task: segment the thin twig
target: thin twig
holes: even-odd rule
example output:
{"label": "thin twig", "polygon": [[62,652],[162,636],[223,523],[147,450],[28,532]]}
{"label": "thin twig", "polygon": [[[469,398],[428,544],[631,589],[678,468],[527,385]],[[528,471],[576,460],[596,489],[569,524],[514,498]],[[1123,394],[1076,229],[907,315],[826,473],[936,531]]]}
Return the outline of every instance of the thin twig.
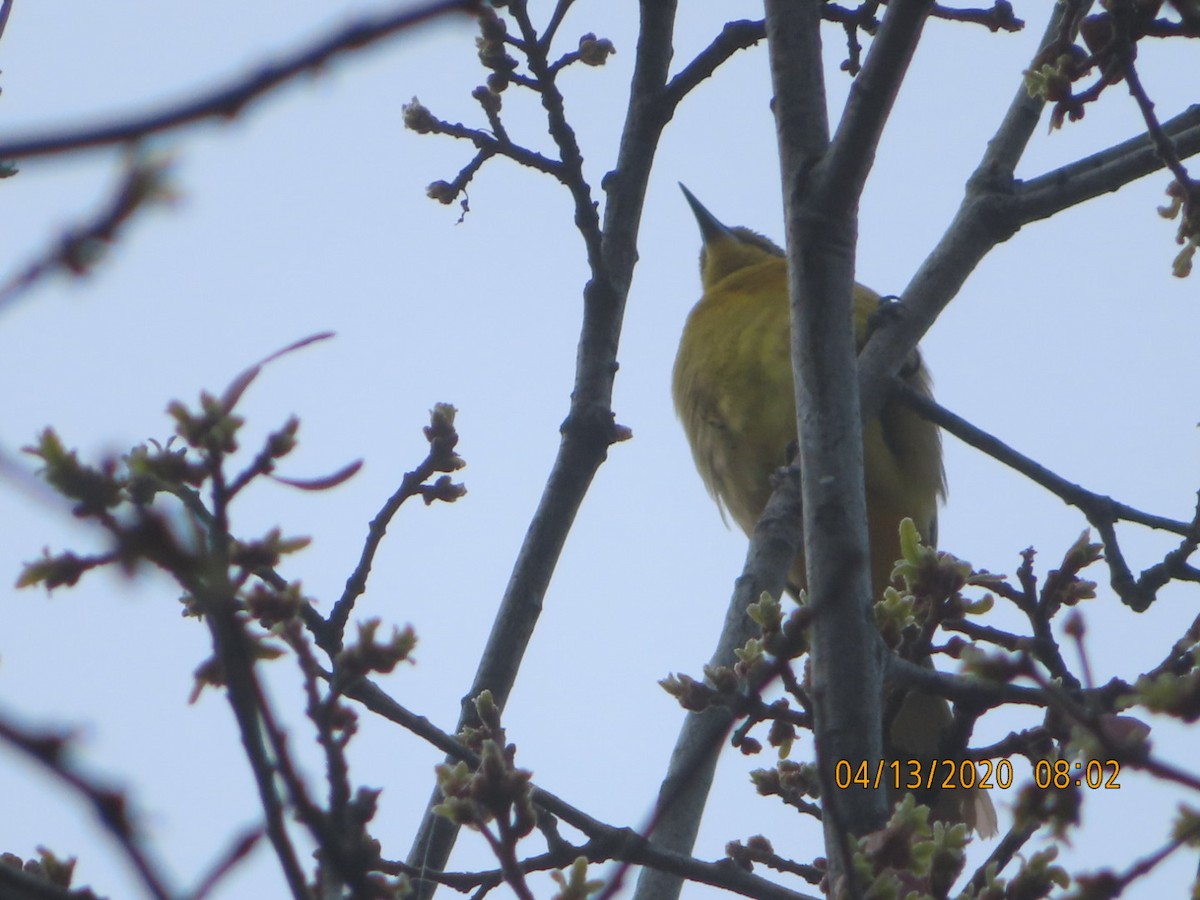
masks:
{"label": "thin twig", "polygon": [[442,403],[431,412],[431,424],[424,430],[431,447],[428,455],[417,467],[404,475],[400,485],[370,522],[368,532],[359,561],[329,615],[326,626],[314,632],[318,645],[333,657],[342,649],[345,629],[357,599],[365,590],[375,555],[391,521],[405,501],[420,494],[427,504],[436,498],[450,503],[466,490],[460,485],[453,485],[447,479],[428,486],[427,481],[438,472],[446,473],[459,470],[464,464],[455,452],[458,436],[453,426],[453,408]]}
{"label": "thin twig", "polygon": [[319,70],[340,53],[363,48],[435,17],[454,12],[472,12],[480,6],[478,0],[438,0],[415,9],[409,8],[353,23],[323,37],[277,62],[266,64],[253,73],[229,84],[200,93],[196,99],[168,105],[156,111],[86,128],[32,135],[0,143],[0,159],[29,158],[127,142],[210,118],[229,119],[237,116],[252,101],[306,72]]}
{"label": "thin twig", "polygon": [[1002,871],[1041,826],[1037,824],[1021,825],[1015,823],[997,845],[988,857],[975,871],[967,887],[974,888],[977,894],[983,890],[992,874],[989,870],[994,864],[994,874]]}
{"label": "thin twig", "polygon": [[170,194],[167,184],[168,161],[160,159],[145,159],[131,154],[120,180],[100,211],[88,221],[69,229],[36,259],[0,287],[0,313],[4,312],[39,282],[58,271],[78,277],[89,273],[100,258],[106,247],[116,242],[125,227],[139,211],[154,203],[169,200]]}
{"label": "thin twig", "polygon": [[13,0],[4,0],[0,7],[0,38],[2,38],[6,28],[13,5]]}
{"label": "thin twig", "polygon": [[748,48],[765,39],[765,26],[762,20],[742,20],[727,22],[718,36],[676,75],[667,84],[661,95],[662,113],[668,120],[682,99],[706,79],[712,76],[716,69],[737,52]]}
{"label": "thin twig", "polygon": [[1128,87],[1137,103],[1158,157],[1164,166],[1173,174],[1185,197],[1185,215],[1193,203],[1200,203],[1200,186],[1190,176],[1181,159],[1181,155],[1175,141],[1171,139],[1159,121],[1152,102],[1143,87],[1134,62],[1131,57],[1125,66],[1124,73]]}
{"label": "thin twig", "polygon": [[510,159],[517,163],[547,174],[566,184],[568,175],[562,163],[516,144],[507,139],[503,129],[498,129],[495,135],[476,129],[471,129],[459,123],[452,123],[430,116],[427,121],[430,126],[427,132],[447,136],[472,142],[480,152],[489,156],[499,155]]}
{"label": "thin twig", "polygon": [[1036,681],[1054,707],[1064,712],[1096,739],[1104,750],[1122,763],[1147,772],[1164,781],[1170,781],[1200,793],[1200,776],[1184,770],[1151,754],[1146,744],[1125,745],[1113,739],[1112,735],[1101,726],[1095,713],[1079,702],[1060,686],[1047,678],[1034,667],[1029,666],[1026,673]]}
{"label": "thin twig", "polygon": [[[103,788],[72,766],[67,758],[69,737],[51,733],[37,734],[23,730],[4,719],[0,719],[0,739],[42,766],[55,778],[72,789],[90,805],[103,827],[112,837],[137,874],[149,894],[157,900],[167,900],[175,895],[166,885],[166,876],[155,868],[142,845],[137,826],[129,817],[127,797],[110,789]],[[0,871],[6,867],[0,863]]]}
{"label": "thin twig", "polygon": [[[658,868],[697,882],[722,887],[733,892],[765,900],[813,900],[806,896],[776,885],[767,880],[739,870],[723,862],[706,862],[656,847],[632,829],[610,825],[598,820],[553,794],[531,785],[531,798],[535,806],[553,815],[589,837],[595,849],[603,848],[606,852],[595,858],[628,860],[633,864]],[[456,760],[462,760],[474,768],[479,764],[478,756],[424,718],[413,713],[398,703],[369,679],[364,678],[347,687],[345,695],[361,703],[372,712],[409,730]],[[438,882],[451,876],[410,861],[408,872]]]}
{"label": "thin twig", "polygon": [[188,900],[205,900],[234,869],[238,865],[247,858],[263,837],[262,829],[255,828],[236,837],[226,851],[202,878],[199,884],[188,896]]}
{"label": "thin twig", "polygon": [[991,8],[954,8],[935,3],[931,12],[931,17],[949,21],[985,25],[993,34],[999,31],[1018,32],[1024,28],[1024,21],[1015,17],[1012,5],[1006,0],[996,0]]}
{"label": "thin twig", "polygon": [[[946,409],[928,397],[921,395],[902,383],[896,383],[895,389],[899,397],[923,416],[966,443],[1021,473],[1070,505],[1077,507],[1097,530],[1105,546],[1106,558],[1111,574],[1111,585],[1125,603],[1136,611],[1145,610],[1153,601],[1156,591],[1172,577],[1194,580],[1185,562],[1200,542],[1200,505],[1191,523],[1147,513],[1071,482]],[[1145,571],[1140,578],[1134,578],[1121,552],[1114,526],[1117,521],[1126,521],[1182,536],[1183,542],[1159,565]]]}
{"label": "thin twig", "polygon": [[1151,528],[1185,536],[1191,533],[1191,523],[1148,513],[1084,488],[1064,478],[1010,447],[999,439],[966,421],[931,399],[914,391],[902,383],[897,383],[895,389],[904,402],[964,442],[1019,472],[1064,501],[1099,519],[1104,517],[1136,523]]}
{"label": "thin twig", "polygon": [[541,36],[540,40],[547,53],[562,22],[567,12],[573,4],[575,0],[557,0],[556,5]]}
{"label": "thin twig", "polygon": [[[1111,896],[1118,896],[1136,880],[1148,874],[1182,847],[1191,845],[1197,836],[1194,828],[1177,835],[1157,850],[1137,860],[1123,873],[1115,877],[1115,881],[1106,879],[1106,882],[1112,886]],[[1076,875],[1076,884],[1087,883],[1088,874]]]}

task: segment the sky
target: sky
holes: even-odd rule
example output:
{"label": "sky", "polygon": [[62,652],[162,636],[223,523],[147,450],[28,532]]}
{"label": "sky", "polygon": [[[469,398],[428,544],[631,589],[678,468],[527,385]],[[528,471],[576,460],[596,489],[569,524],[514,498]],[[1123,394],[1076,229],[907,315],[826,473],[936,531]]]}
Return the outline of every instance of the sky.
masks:
{"label": "sky", "polygon": [[[234,531],[249,538],[277,526],[314,544],[281,567],[327,610],[356,563],[369,520],[426,450],[421,431],[435,402],[456,404],[467,497],[455,505],[407,505],[393,521],[357,614],[417,629],[416,663],[380,680],[400,702],[450,731],[555,452],[569,401],[586,268],[567,193],[548,177],[493,159],[472,182],[468,215],[425,198],[426,184],[453,177],[472,156],[469,145],[404,131],[400,107],[415,97],[442,119],[486,125],[469,91],[484,80],[467,20],[429,25],[298,79],[232,119],[158,136],[151,149],[171,158],[175,202],[139,216],[89,277],[49,279],[0,314],[0,452],[33,470],[20,451],[48,424],[90,460],[171,435],[166,404],[219,390],[248,365],[306,335],[333,330],[337,337],[271,363],[244,397],[245,453],[292,414],[301,417],[300,445],[280,474],[316,478],[361,457],[363,471],[337,490],[315,494],[261,482],[233,508]],[[655,682],[674,671],[698,675],[712,648],[746,545],[704,493],[670,402],[669,375],[684,317],[698,297],[698,231],[675,183],[682,180],[719,218],[783,239],[766,46],[740,53],[684,101],[664,135],[650,182],[613,406],[634,438],[611,449],[571,533],[504,720],[535,782],[612,825],[638,825],[648,813],[682,713]],[[1198,481],[1197,281],[1171,277],[1175,225],[1156,215],[1168,179],[1160,173],[1020,233],[988,256],[922,343],[940,402],[1073,481],[1157,514],[1190,519]],[[71,728],[81,767],[125,789],[177,889],[192,888],[238,830],[256,822],[255,794],[224,698],[210,690],[189,706],[193,670],[208,654],[206,630],[179,615],[178,588],[154,573],[134,581],[103,573],[53,595],[12,587],[22,564],[49,549],[99,550],[103,542],[59,507],[8,477],[0,482],[0,712],[30,726]],[[193,97],[385,4],[354,2],[17,3],[0,46],[0,138],[110,119]],[[1016,36],[946,22],[929,22],[861,204],[858,279],[884,293],[899,293],[942,233],[1033,52],[1047,3],[1016,3],[1030,27]],[[944,445],[950,494],[940,520],[941,546],[980,567],[1011,574],[1030,545],[1044,577],[1087,525],[1080,515],[1019,476],[948,437]],[[31,857],[39,845],[79,858],[77,882],[114,897],[138,896],[135,879],[79,800],[0,746],[0,849]],[[101,207],[118,175],[119,151],[107,149],[20,164],[0,214],[4,280]],[[614,162],[636,41],[635,4],[576,3],[559,34],[564,53],[587,31],[612,39],[618,51],[604,68],[573,67],[560,80],[594,191]],[[358,783],[384,788],[373,830],[390,858],[405,857],[441,755],[410,735],[365,715],[350,754]],[[1166,842],[1168,812],[1187,797],[1130,772],[1120,789],[1086,796],[1087,831],[1061,854],[1071,867],[1127,866]],[[1173,586],[1141,617],[1124,610],[1098,568],[1099,596],[1083,606],[1094,678],[1131,677],[1157,662],[1195,614],[1194,591]],[[717,859],[727,840],[765,833],[782,854],[808,859],[819,852],[819,830],[752,792],[745,773],[772,760],[724,758],[696,854]],[[1118,86],[1063,131],[1037,130],[1017,175],[1030,178],[1137,133],[1140,122],[1129,94]],[[1186,46],[1145,44],[1138,66],[1164,120],[1196,100],[1184,80]],[[679,70],[731,19],[762,16],[755,2],[683,4],[673,70]],[[277,661],[266,674],[314,780],[321,771],[299,709],[294,667]],[[223,884],[219,897],[282,896],[283,882],[264,846]],[[506,92],[504,119],[516,141],[551,150],[537,100]],[[1181,896],[1196,871],[1195,858],[1179,855],[1128,896]],[[1135,572],[1157,561],[1173,541],[1125,527],[1123,548]],[[1194,745],[1170,722],[1152,718],[1155,751],[1188,766]],[[825,31],[833,115],[846,99],[840,28]],[[481,840],[462,837],[451,868],[492,867]],[[976,732],[982,744],[1032,721],[992,715]],[[1014,795],[994,792],[1004,828]],[[685,898],[716,896],[714,889],[688,887]],[[530,4],[541,22],[551,4]],[[996,625],[1018,624],[1000,608]]]}

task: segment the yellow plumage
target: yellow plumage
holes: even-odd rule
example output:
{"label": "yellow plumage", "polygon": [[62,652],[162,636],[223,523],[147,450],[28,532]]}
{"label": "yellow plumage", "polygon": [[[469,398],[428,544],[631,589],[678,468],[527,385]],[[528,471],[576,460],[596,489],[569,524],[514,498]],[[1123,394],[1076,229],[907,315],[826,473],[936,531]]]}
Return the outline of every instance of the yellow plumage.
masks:
{"label": "yellow plumage", "polygon": [[[796,442],[796,419],[791,361],[787,263],[779,247],[748,229],[724,227],[684,188],[702,231],[701,277],[703,296],[690,313],[683,332],[673,374],[674,401],[701,476],[710,493],[749,536],[770,497],[770,473],[787,463]],[[945,491],[938,429],[899,403],[892,402],[864,426],[864,462],[872,579],[876,594],[882,592],[900,555],[899,522],[911,517],[926,543],[936,542],[937,503]],[[890,732],[898,757],[932,758],[951,711],[943,699],[907,696]],[[985,793],[980,793],[974,804],[961,802],[971,794],[941,798],[962,811],[957,814],[984,834],[995,831],[995,813]],[[881,305],[880,295],[860,285],[854,286],[855,326],[858,348],[866,343],[872,318]],[[901,375],[916,390],[929,393],[929,375],[916,351]],[[788,577],[795,588],[805,586],[804,561],[799,555]]]}

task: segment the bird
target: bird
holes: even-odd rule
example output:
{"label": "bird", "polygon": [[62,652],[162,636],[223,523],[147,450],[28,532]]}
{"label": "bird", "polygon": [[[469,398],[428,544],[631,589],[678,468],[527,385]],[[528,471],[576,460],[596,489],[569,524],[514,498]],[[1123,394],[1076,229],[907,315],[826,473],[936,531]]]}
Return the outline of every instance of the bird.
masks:
{"label": "bird", "polygon": [[[750,228],[725,226],[680,183],[701,231],[700,271],[702,295],[686,319],[673,369],[672,388],[674,403],[701,479],[722,510],[750,537],[771,493],[771,473],[792,461],[797,441],[792,365],[787,259],[780,246]],[[872,586],[877,600],[889,582],[900,553],[900,523],[911,518],[926,545],[936,544],[938,504],[946,492],[939,430],[896,399],[863,425],[865,483]],[[932,760],[952,716],[949,705],[943,698],[909,692],[901,702],[888,731],[893,758]],[[965,822],[983,837],[996,832],[996,813],[986,791],[943,791],[934,806],[934,817]],[[853,291],[855,337],[860,351],[886,302],[877,292],[855,283]],[[915,391],[931,397],[931,379],[918,351],[914,350],[899,373]],[[806,585],[802,550],[791,567],[788,586],[796,596]]]}

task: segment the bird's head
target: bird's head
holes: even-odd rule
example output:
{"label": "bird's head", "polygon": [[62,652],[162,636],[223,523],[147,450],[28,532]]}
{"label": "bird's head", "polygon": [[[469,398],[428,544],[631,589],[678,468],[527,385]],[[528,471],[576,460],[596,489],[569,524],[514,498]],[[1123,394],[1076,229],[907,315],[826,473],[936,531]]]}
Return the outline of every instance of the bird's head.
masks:
{"label": "bird's head", "polygon": [[680,187],[696,218],[701,231],[703,243],[700,258],[700,266],[702,285],[706,290],[730,274],[742,268],[760,263],[772,257],[781,257],[785,255],[782,249],[768,238],[745,227],[728,227],[713,216],[681,182]]}

